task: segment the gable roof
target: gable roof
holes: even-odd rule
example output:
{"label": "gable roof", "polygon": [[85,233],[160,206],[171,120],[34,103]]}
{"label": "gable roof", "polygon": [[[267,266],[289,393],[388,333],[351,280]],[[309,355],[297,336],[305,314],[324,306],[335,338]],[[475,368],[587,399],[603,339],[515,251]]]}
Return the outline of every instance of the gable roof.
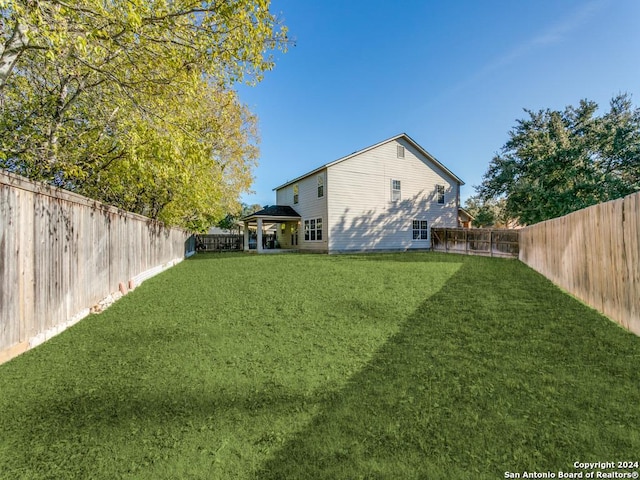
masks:
{"label": "gable roof", "polygon": [[470,214],[469,211],[461,207],[458,208],[459,213],[462,213],[467,216],[472,220],[473,220],[476,218]]}
{"label": "gable roof", "polygon": [[273,189],[275,191],[288,186],[301,180],[307,177],[317,173],[329,167],[342,162],[392,141],[395,141],[402,138],[409,143],[430,161],[461,185],[465,184],[464,182],[410,137],[406,133],[402,133],[395,136],[355,152],[323,165],[307,173],[293,179]]}

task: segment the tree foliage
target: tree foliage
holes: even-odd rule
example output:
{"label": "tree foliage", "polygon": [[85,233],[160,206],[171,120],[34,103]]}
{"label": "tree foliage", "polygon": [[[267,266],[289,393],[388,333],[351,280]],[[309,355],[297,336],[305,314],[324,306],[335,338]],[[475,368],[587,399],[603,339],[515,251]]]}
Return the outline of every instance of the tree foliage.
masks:
{"label": "tree foliage", "polygon": [[504,198],[494,199],[484,199],[479,195],[475,195],[468,198],[465,202],[464,208],[473,216],[473,226],[478,227],[513,228],[515,221],[508,216],[505,210],[505,204],[506,202]]}
{"label": "tree foliage", "polygon": [[217,222],[216,226],[220,228],[233,231],[239,229],[241,224],[240,220],[245,217],[263,209],[264,207],[258,204],[249,205],[245,203],[241,203],[238,209],[231,211],[226,216]]}
{"label": "tree foliage", "polygon": [[167,0],[76,0],[69,2],[58,0],[0,0],[2,15],[3,43],[0,47],[0,78],[6,79],[21,55],[28,50],[40,51],[71,75],[78,66],[85,67],[134,97],[142,86],[153,89],[174,80],[174,75],[186,69],[196,70],[226,85],[247,78],[259,79],[262,73],[273,66],[272,59],[264,55],[264,51],[285,41],[286,30],[278,30],[277,20],[269,11],[269,0],[233,0],[223,1]]}
{"label": "tree foliage", "polygon": [[177,225],[203,230],[229,211],[239,209],[238,196],[249,189],[257,154],[256,118],[238,99],[233,87],[236,82],[256,83],[274,65],[269,52],[274,48],[286,48],[286,30],[269,11],[269,0],[200,1],[186,0],[132,0],[22,1],[0,0],[4,41],[0,46],[1,148],[0,166],[33,178],[61,186],[126,209]]}
{"label": "tree foliage", "polygon": [[597,117],[598,104],[583,99],[577,107],[569,106],[563,111],[542,110],[538,112],[526,110],[530,118],[517,121],[516,127],[511,130],[509,140],[491,162],[477,191],[484,200],[505,198],[505,214],[518,220],[520,224],[530,224],[560,216],[591,205],[621,197],[640,190],[640,109],[634,108],[628,95],[622,94],[611,99],[609,111]]}

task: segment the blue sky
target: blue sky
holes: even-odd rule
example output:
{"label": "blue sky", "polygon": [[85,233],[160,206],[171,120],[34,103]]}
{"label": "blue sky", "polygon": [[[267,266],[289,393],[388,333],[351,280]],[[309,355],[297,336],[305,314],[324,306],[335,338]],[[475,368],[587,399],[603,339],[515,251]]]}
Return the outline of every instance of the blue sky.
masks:
{"label": "blue sky", "polygon": [[522,109],[562,109],[585,98],[597,102],[604,111],[614,94],[630,92],[634,105],[640,106],[640,0],[387,0],[272,0],[272,11],[282,18],[296,44],[287,53],[275,52],[276,67],[256,87],[239,86],[240,98],[259,118],[261,156],[255,172],[254,193],[242,196],[245,204],[275,204],[273,188],[315,168],[404,131],[464,181],[461,194],[462,201],[473,194],[491,160],[508,139],[508,133],[526,113]]}

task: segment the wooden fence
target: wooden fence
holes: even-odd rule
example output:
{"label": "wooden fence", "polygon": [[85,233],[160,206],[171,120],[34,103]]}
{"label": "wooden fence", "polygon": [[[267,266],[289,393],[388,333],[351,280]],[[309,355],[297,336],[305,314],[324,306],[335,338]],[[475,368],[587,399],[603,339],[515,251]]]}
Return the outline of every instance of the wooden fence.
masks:
{"label": "wooden fence", "polygon": [[209,235],[198,235],[196,239],[198,251],[208,252],[211,251],[215,252],[228,251],[239,251],[243,250],[243,244],[244,236],[236,234],[211,234]]}
{"label": "wooden fence", "polygon": [[519,259],[545,276],[559,286],[636,334],[640,336],[640,191],[624,198],[593,206],[565,216],[530,226],[521,230]]}
{"label": "wooden fence", "polygon": [[87,315],[92,308],[115,292],[125,292],[150,276],[182,259],[194,250],[195,243],[188,232],[178,229],[170,229],[155,221],[111,207],[75,194],[39,183],[5,172],[0,172],[0,363],[47,339]]}
{"label": "wooden fence", "polygon": [[445,228],[431,228],[431,242],[432,250],[453,253],[506,257],[518,257],[519,247],[519,230],[507,229],[487,229]]}

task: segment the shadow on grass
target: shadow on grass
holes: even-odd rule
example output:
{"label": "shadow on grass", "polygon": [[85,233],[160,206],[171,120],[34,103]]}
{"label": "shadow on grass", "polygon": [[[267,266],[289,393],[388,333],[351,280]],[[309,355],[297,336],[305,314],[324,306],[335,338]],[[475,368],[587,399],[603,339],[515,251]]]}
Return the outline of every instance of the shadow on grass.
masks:
{"label": "shadow on grass", "polygon": [[[352,272],[352,261],[423,261],[463,263],[461,267],[399,327],[367,364],[333,390],[326,381],[292,384],[274,373],[286,360],[276,352],[268,358],[249,349],[244,352],[243,375],[233,376],[238,368],[233,358],[216,353],[214,345],[197,334],[225,335],[230,332],[194,328],[194,323],[210,320],[210,305],[195,302],[201,292],[178,290],[186,302],[175,302],[163,288],[163,299],[148,295],[142,303],[143,288],[124,299],[103,316],[74,326],[76,334],[52,338],[50,347],[25,353],[27,360],[3,365],[0,387],[11,386],[11,395],[0,396],[0,432],[10,432],[0,443],[0,478],[172,478],[341,479],[372,478],[487,479],[504,478],[504,471],[570,471],[574,461],[633,458],[640,449],[640,371],[640,340],[567,296],[518,261],[407,253],[401,260],[387,255],[290,257],[285,265],[269,257],[239,254],[205,254],[203,260],[230,257],[270,261],[256,265],[289,270],[348,260],[332,273]],[[158,276],[148,284],[185,285],[185,278],[206,279],[213,274],[205,263],[199,273],[185,268],[183,277]],[[345,312],[384,317],[401,298],[398,288],[382,310],[366,302]],[[396,271],[414,273],[404,288],[427,283],[405,265],[395,264]],[[255,345],[287,341],[288,337],[266,336]],[[334,293],[325,303],[337,311],[339,302]],[[241,316],[240,331],[255,328]],[[191,308],[189,322],[180,321],[187,306]],[[58,356],[72,345],[76,354]],[[290,367],[301,364],[300,357],[292,356]],[[314,343],[295,352],[305,356]],[[316,335],[329,335],[325,323]],[[324,374],[316,360],[308,363]],[[250,303],[237,307],[245,314]],[[203,375],[203,367],[218,374]],[[255,377],[253,369],[267,369]]]}
{"label": "shadow on grass", "polygon": [[[397,328],[399,323],[423,297],[424,291],[436,292],[459,265],[459,261],[431,271],[430,277],[415,285],[413,277],[424,269],[399,264],[399,281],[387,286],[388,265],[379,263],[373,268],[354,268],[353,257],[292,256],[285,259],[239,254],[206,254],[201,257],[212,262],[188,266],[188,261],[151,280],[100,315],[86,320],[42,347],[26,353],[21,359],[3,366],[0,381],[0,433],[0,478],[247,478],[294,432],[301,428],[331,396]],[[304,332],[285,328],[288,322],[275,323],[276,316],[300,320],[300,300],[288,302],[289,293],[280,296],[279,310],[273,309],[264,301],[273,295],[254,286],[240,292],[239,288],[265,271],[276,275],[313,266],[324,269],[315,282],[301,285],[302,307],[314,310],[304,318]],[[340,296],[335,288],[323,292],[322,285],[329,283],[348,289],[352,284],[367,285],[370,291]],[[234,285],[227,305],[215,307],[222,282]],[[229,258],[257,267],[253,270],[229,268]],[[442,263],[444,257],[420,255],[411,260]],[[358,256],[362,261],[393,260],[393,256]],[[412,301],[404,311],[395,305]],[[225,349],[239,341],[237,352]],[[343,314],[337,321],[328,314]],[[338,339],[324,343],[323,337]],[[349,351],[365,352],[361,357]],[[205,286],[194,290],[193,284]]]}
{"label": "shadow on grass", "polygon": [[640,373],[637,367],[640,356],[640,340],[565,294],[518,261],[486,259],[465,263],[440,292],[420,306],[400,331],[384,345],[368,365],[351,379],[345,388],[324,403],[319,414],[257,471],[255,479],[463,479],[504,478],[505,472],[571,472],[575,461],[597,461],[603,458],[634,458],[640,450]]}
{"label": "shadow on grass", "polygon": [[242,436],[253,436],[252,453],[271,449],[273,444],[281,444],[281,437],[272,431],[254,432],[245,424],[254,417],[259,424],[264,417],[277,418],[289,415],[302,405],[322,402],[322,396],[296,395],[283,389],[271,388],[255,392],[237,391],[179,391],[169,388],[164,392],[135,387],[113,388],[106,385],[89,394],[67,394],[31,402],[23,418],[13,418],[10,423],[21,423],[20,428],[13,428],[13,434],[5,451],[0,451],[6,463],[0,461],[0,478],[146,478],[162,479],[179,478],[218,479],[231,478],[228,471],[220,470],[218,453],[226,447],[243,462],[242,467],[247,468],[247,454],[232,441],[227,445],[228,437],[235,433],[234,423],[240,424],[242,429],[235,434]]}

